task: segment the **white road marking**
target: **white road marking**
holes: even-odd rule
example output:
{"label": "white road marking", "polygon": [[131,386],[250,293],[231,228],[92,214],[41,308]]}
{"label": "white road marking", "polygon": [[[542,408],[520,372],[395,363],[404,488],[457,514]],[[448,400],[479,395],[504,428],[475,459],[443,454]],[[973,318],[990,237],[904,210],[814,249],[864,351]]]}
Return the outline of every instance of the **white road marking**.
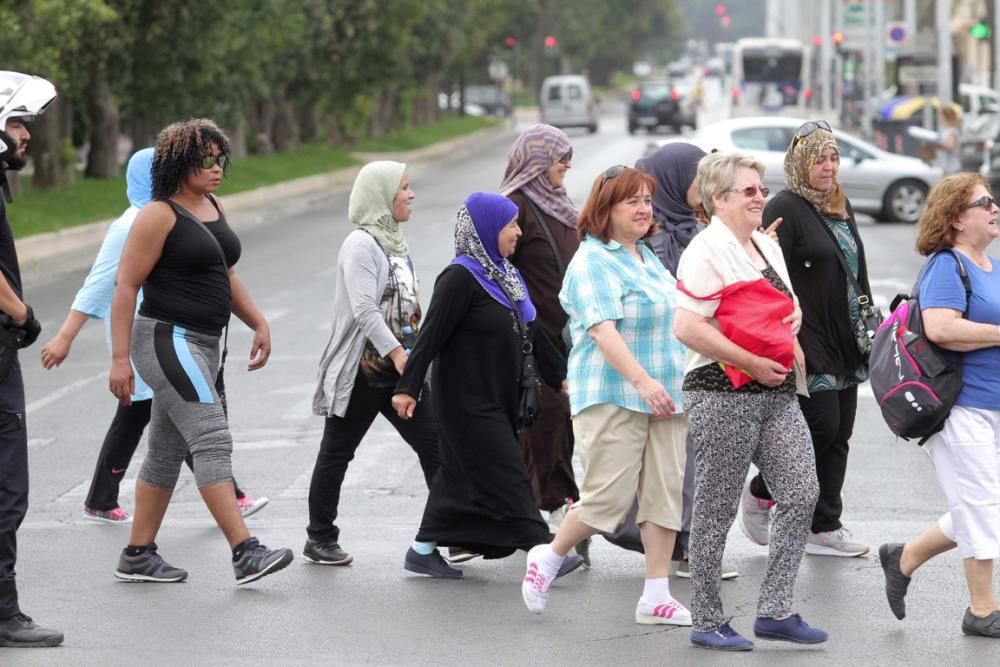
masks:
{"label": "white road marking", "polygon": [[29,415],[36,411],[75,393],[82,388],[97,381],[108,377],[108,373],[106,370],[88,377],[80,379],[58,389],[27,405],[24,412]]}

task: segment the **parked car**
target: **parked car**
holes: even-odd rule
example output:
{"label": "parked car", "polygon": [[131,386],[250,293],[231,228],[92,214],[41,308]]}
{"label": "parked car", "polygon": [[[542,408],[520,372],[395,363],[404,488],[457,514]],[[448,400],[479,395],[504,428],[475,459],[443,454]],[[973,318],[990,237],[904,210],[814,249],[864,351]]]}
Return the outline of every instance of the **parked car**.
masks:
{"label": "parked car", "polygon": [[474,105],[482,109],[484,115],[492,115],[504,117],[509,117],[512,111],[512,107],[509,97],[494,85],[471,85],[465,87],[465,102],[467,106]]}
{"label": "parked car", "polygon": [[579,75],[559,75],[548,77],[543,81],[539,97],[542,122],[561,128],[574,127],[586,127],[590,133],[595,133],[598,128],[596,105],[587,79]]}
{"label": "parked car", "polygon": [[630,104],[628,108],[628,132],[633,135],[638,128],[645,128],[648,132],[662,126],[670,126],[678,134],[685,125],[695,128],[697,124],[696,115],[697,105],[691,88],[662,79],[643,81],[632,90]]}
{"label": "parked car", "polygon": [[[878,220],[916,223],[923,209],[928,190],[942,178],[942,170],[929,166],[917,158],[890,153],[848,133],[835,129],[841,157],[839,179],[855,210],[873,216]],[[752,154],[765,165],[764,183],[773,193],[784,188],[784,155],[795,133],[805,120],[786,117],[744,117],[712,123],[684,136],[683,140],[699,145],[703,150],[741,151]],[[1000,168],[1000,154],[996,162]]]}

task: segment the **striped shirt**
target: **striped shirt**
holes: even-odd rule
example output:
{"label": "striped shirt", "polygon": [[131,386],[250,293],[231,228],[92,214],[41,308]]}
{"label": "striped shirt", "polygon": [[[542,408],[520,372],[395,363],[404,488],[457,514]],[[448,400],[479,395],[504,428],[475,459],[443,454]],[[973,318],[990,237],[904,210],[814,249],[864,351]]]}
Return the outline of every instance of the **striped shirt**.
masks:
{"label": "striped shirt", "polygon": [[573,346],[567,363],[571,410],[573,416],[591,405],[607,403],[650,415],[652,411],[632,385],[608,363],[600,349],[587,332],[592,326],[612,320],[634,358],[652,378],[662,384],[675,402],[677,412],[683,412],[681,387],[686,349],[673,335],[673,313],[675,305],[675,281],[650,248],[643,243],[638,244],[643,260],[639,260],[617,241],[605,242],[587,235],[568,266],[559,299],[570,319]]}

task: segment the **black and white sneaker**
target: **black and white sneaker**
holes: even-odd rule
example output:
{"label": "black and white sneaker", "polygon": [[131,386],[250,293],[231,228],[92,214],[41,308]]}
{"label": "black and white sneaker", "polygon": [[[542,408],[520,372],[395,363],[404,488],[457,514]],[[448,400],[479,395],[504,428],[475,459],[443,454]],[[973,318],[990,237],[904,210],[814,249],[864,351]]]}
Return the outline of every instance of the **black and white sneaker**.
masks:
{"label": "black and white sneaker", "polygon": [[341,566],[350,564],[354,558],[345,551],[335,542],[319,542],[307,540],[302,553],[303,558],[307,561],[315,564]]}
{"label": "black and white sneaker", "polygon": [[233,566],[236,578],[237,584],[244,584],[249,583],[282,569],[292,562],[293,558],[292,550],[285,548],[272,550],[261,544],[254,536],[247,541],[247,546],[239,559],[233,562]]}
{"label": "black and white sneaker", "polygon": [[157,552],[157,545],[153,543],[147,547],[145,552],[136,556],[128,556],[125,549],[120,556],[118,566],[114,573],[115,577],[126,581],[141,582],[173,583],[184,581],[188,575],[188,571],[169,565]]}

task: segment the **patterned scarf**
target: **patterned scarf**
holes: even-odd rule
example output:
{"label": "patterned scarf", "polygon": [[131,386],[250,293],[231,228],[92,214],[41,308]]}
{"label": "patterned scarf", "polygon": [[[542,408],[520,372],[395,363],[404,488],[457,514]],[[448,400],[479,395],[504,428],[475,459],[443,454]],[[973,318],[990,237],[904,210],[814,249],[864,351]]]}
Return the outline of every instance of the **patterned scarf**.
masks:
{"label": "patterned scarf", "polygon": [[548,124],[536,124],[523,131],[512,147],[508,157],[508,164],[500,189],[500,194],[507,195],[520,190],[541,209],[569,228],[576,229],[578,214],[564,187],[553,187],[547,177],[547,170],[557,163],[572,156],[572,146],[565,132]]}
{"label": "patterned scarf", "polygon": [[409,253],[408,244],[399,224],[393,217],[392,210],[394,200],[406,168],[406,164],[390,161],[375,161],[366,165],[359,171],[349,197],[349,220],[370,233],[388,254],[405,258]]}
{"label": "patterned scarf", "polygon": [[806,199],[818,211],[824,216],[840,220],[847,220],[846,198],[838,177],[834,177],[834,188],[826,193],[810,186],[809,173],[811,169],[819,160],[823,151],[829,147],[840,153],[834,134],[819,127],[811,133],[797,140],[793,140],[784,158],[784,171],[786,188]]}
{"label": "patterned scarf", "polygon": [[[515,305],[525,323],[535,320],[536,310],[528,295],[523,279],[512,263],[500,256],[498,244],[499,233],[518,213],[518,207],[506,197],[488,193],[472,193],[458,212],[455,229],[455,257],[451,262],[467,269],[492,298],[505,307],[513,310]],[[514,305],[507,296],[504,289],[514,298]]]}

